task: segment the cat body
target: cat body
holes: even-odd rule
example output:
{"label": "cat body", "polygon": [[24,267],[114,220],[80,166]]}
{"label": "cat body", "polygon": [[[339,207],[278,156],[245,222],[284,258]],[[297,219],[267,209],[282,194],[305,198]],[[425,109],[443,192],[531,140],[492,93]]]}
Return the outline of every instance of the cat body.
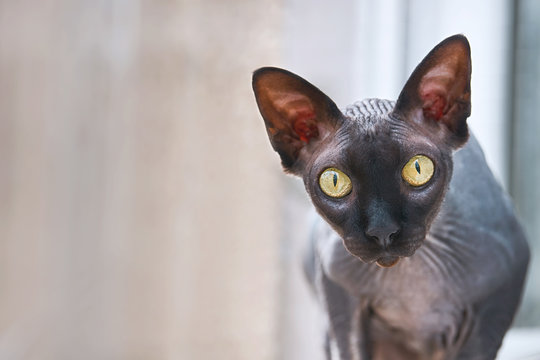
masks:
{"label": "cat body", "polygon": [[470,113],[470,50],[466,38],[458,35],[441,42],[422,62],[413,73],[396,102],[377,99],[364,100],[340,111],[330,99],[311,84],[291,73],[275,68],[262,68],[254,74],[254,90],[272,145],[280,155],[286,171],[302,177],[307,191],[322,219],[316,225],[305,263],[306,274],[327,316],[327,359],[494,359],[519,303],[529,257],[528,247],[508,197],[496,182],[474,137],[469,135],[466,120]]}

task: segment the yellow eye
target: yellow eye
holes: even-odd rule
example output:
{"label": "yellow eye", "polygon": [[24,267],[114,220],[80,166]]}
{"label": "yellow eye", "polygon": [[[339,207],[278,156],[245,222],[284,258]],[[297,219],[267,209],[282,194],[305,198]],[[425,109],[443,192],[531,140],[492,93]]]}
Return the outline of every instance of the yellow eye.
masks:
{"label": "yellow eye", "polygon": [[350,178],[345,174],[341,171],[335,168],[328,168],[320,175],[319,182],[320,187],[323,192],[330,197],[339,198],[343,197],[350,193],[352,188],[352,184]]}
{"label": "yellow eye", "polygon": [[434,171],[434,165],[431,159],[423,155],[416,155],[409,160],[402,170],[402,175],[403,179],[413,186],[420,186],[426,184],[430,180],[433,175]]}

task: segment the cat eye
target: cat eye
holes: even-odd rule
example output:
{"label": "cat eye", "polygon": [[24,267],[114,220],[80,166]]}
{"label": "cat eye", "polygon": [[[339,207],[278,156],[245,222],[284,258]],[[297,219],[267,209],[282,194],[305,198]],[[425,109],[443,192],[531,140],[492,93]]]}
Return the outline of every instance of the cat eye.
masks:
{"label": "cat eye", "polygon": [[434,165],[431,159],[426,156],[422,155],[416,155],[409,160],[402,170],[402,176],[404,180],[411,185],[417,187],[426,184],[430,180],[433,175],[434,171]]}
{"label": "cat eye", "polygon": [[352,184],[350,178],[346,174],[339,170],[335,168],[328,168],[320,175],[319,180],[319,185],[322,191],[327,195],[331,197],[337,198],[341,198],[349,194],[352,188]]}

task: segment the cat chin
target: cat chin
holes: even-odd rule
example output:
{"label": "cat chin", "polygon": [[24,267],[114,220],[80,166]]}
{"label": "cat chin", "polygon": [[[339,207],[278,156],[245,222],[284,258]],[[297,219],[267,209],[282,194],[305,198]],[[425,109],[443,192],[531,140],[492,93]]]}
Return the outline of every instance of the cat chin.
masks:
{"label": "cat chin", "polygon": [[377,265],[382,268],[388,268],[392,267],[398,263],[401,258],[398,256],[384,256],[375,261]]}

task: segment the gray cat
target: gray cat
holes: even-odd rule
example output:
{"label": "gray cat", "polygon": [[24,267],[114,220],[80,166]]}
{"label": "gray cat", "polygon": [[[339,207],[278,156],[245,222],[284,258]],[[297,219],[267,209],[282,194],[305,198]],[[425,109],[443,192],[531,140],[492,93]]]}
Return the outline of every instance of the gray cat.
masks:
{"label": "gray cat", "polygon": [[328,359],[494,359],[519,304],[529,259],[528,246],[509,199],[495,180],[474,137],[469,135],[466,120],[470,114],[470,85],[471,67],[469,43],[464,36],[457,35],[444,40],[432,50],[413,72],[396,102],[377,99],[362,100],[340,111],[331,99],[305,80],[285,70],[267,67],[257,70],[253,77],[253,89],[273,148],[279,153],[285,171],[302,177],[307,191],[322,220],[316,226],[305,266],[308,277],[328,317],[326,352]]}

